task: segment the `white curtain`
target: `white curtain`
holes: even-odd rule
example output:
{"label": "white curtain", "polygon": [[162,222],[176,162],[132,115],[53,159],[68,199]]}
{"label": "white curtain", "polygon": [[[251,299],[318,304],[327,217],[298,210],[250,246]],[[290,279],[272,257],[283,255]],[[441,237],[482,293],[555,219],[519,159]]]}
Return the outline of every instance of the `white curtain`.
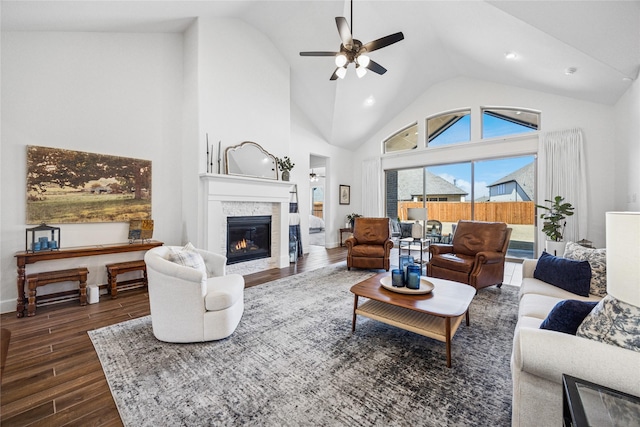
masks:
{"label": "white curtain", "polygon": [[382,185],[381,182],[381,160],[378,158],[363,161],[362,170],[362,214],[366,217],[382,217],[381,200]]}
{"label": "white curtain", "polygon": [[579,128],[550,132],[543,135],[540,153],[543,170],[544,184],[544,193],[538,202],[547,205],[543,200],[552,200],[558,195],[563,197],[565,203],[571,203],[574,208],[574,215],[567,218],[567,222],[564,232],[564,241],[578,241],[587,237],[587,224],[588,216],[586,171],[582,132]]}

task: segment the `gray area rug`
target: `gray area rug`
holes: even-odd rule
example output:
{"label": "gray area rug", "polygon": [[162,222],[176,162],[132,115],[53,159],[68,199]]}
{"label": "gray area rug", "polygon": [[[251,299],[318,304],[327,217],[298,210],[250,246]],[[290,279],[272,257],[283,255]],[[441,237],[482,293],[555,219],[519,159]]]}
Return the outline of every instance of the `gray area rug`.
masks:
{"label": "gray area rug", "polygon": [[233,336],[217,342],[190,344],[167,344],[154,339],[149,316],[88,332],[99,357],[122,419],[126,426],[194,426],[227,425],[293,426],[510,426],[511,397],[510,354],[517,309],[517,288],[506,285],[499,289],[492,287],[480,290],[470,307],[471,327],[461,325],[452,342],[453,367],[446,368],[445,344],[440,342],[359,316],[355,334],[351,334],[353,296],[349,291],[351,286],[371,276],[373,272],[358,270],[347,271],[345,263],[339,264],[246,289],[244,317]]}

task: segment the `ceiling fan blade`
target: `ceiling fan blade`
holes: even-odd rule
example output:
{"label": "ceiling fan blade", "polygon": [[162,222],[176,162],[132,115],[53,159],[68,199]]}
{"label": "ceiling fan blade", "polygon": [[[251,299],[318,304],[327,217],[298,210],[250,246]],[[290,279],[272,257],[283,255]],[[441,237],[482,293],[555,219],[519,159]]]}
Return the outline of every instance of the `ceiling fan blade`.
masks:
{"label": "ceiling fan blade", "polygon": [[338,78],[337,72],[340,67],[338,67],[334,72],[330,78],[331,81],[339,79]]}
{"label": "ceiling fan blade", "polygon": [[318,51],[312,51],[310,52],[300,52],[300,56],[334,56],[338,54],[338,52]]}
{"label": "ceiling fan blade", "polygon": [[368,51],[366,52],[371,52],[385,47],[400,41],[404,39],[403,32],[399,32],[381,38],[370,42],[362,46]]}
{"label": "ceiling fan blade", "polygon": [[387,69],[382,66],[371,59],[369,63],[366,67],[367,69],[371,70],[371,71],[381,75],[387,72]]}
{"label": "ceiling fan blade", "polygon": [[349,50],[353,43],[351,31],[346,19],[347,18],[341,17],[337,17],[335,18],[339,34],[343,45]]}

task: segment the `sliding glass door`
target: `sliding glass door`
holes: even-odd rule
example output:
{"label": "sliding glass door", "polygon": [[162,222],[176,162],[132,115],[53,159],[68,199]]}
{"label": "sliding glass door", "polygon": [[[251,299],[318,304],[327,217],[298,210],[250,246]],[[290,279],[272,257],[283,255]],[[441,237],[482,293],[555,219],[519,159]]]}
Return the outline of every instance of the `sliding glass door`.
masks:
{"label": "sliding glass door", "polygon": [[468,162],[401,170],[386,171],[387,217],[407,221],[407,209],[414,207],[427,207],[428,217],[427,235],[434,242],[450,242],[457,222],[461,220],[495,221],[506,222],[513,231],[508,256],[520,258],[532,258],[534,253],[535,224],[535,156],[529,156]]}
{"label": "sliding glass door", "polygon": [[492,221],[505,222],[512,230],[508,256],[518,258],[533,258],[535,238],[535,156],[524,156],[474,162],[475,192],[474,219],[482,221]]}

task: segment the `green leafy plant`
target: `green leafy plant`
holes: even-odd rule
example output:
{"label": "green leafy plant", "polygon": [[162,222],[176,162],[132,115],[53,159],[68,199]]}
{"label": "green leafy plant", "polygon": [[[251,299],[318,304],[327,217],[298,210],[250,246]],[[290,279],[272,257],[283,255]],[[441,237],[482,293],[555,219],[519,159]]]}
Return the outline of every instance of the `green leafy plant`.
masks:
{"label": "green leafy plant", "polygon": [[284,158],[276,158],[278,165],[279,169],[282,171],[288,171],[292,170],[296,163],[292,163],[289,157],[285,156]]}
{"label": "green leafy plant", "polygon": [[566,224],[565,218],[574,214],[574,207],[569,203],[564,203],[564,198],[560,196],[556,196],[553,201],[551,200],[546,200],[544,201],[550,203],[550,206],[536,205],[536,207],[547,211],[539,215],[543,222],[542,232],[552,241],[563,241],[563,235]]}
{"label": "green leafy plant", "polygon": [[355,219],[359,217],[362,217],[362,215],[355,213],[351,213],[346,216],[347,219],[350,224],[351,228],[353,228],[355,223]]}

